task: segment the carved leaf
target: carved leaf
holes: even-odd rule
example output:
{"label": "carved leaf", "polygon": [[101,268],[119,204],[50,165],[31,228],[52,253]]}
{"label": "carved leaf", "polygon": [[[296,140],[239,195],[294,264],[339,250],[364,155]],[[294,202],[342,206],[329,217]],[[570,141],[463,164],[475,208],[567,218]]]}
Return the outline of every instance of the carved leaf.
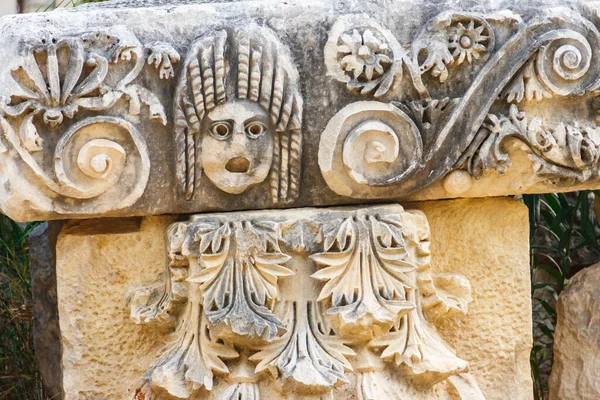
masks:
{"label": "carved leaf", "polygon": [[20,129],[20,133],[21,141],[24,147],[30,152],[35,152],[43,150],[43,142],[42,138],[38,135],[37,129],[33,123],[32,120],[34,114],[30,114],[30,115],[26,117],[22,124]]}
{"label": "carved leaf", "polygon": [[172,65],[180,61],[180,54],[170,45],[163,42],[154,42],[145,46],[148,52],[147,61],[149,65],[155,64],[154,65],[159,71],[159,75],[160,79],[168,79],[174,77],[175,73]]}
{"label": "carved leaf", "polygon": [[372,347],[384,347],[380,357],[387,361],[393,361],[398,365],[406,365],[412,374],[412,378],[423,384],[433,385],[459,373],[466,371],[468,366],[465,361],[457,357],[438,335],[423,319],[422,315],[415,310],[402,317],[389,333],[382,337],[374,339],[368,345]]}
{"label": "carved leaf", "polygon": [[200,306],[192,303],[188,307],[188,312],[181,327],[175,332],[176,338],[167,348],[165,352],[153,367],[143,376],[151,385],[163,388],[171,395],[181,398],[189,398],[193,392],[203,387],[211,391],[213,384],[213,372],[228,373],[228,368],[221,359],[235,359],[239,354],[230,346],[220,343],[211,337],[206,318],[201,315]]}
{"label": "carved leaf", "polygon": [[372,371],[358,374],[356,384],[356,392],[358,400],[401,400],[400,394],[390,386],[387,379],[383,376],[381,371]]}
{"label": "carved leaf", "polygon": [[468,304],[473,300],[471,296],[471,285],[467,278],[462,275],[453,273],[433,274],[433,276],[428,272],[420,275],[419,284],[423,298],[422,303],[423,309],[428,312],[428,316],[438,318],[460,314],[466,314],[468,309]]}
{"label": "carved leaf", "polygon": [[219,398],[219,400],[260,400],[260,395],[258,385],[254,383],[238,383],[228,387]]}
{"label": "carved leaf", "polygon": [[552,94],[548,91],[547,91],[539,80],[535,71],[535,58],[532,58],[526,63],[512,80],[504,91],[502,92],[501,97],[505,97],[508,103],[514,102],[519,103],[525,100],[529,102],[534,101],[538,102],[546,98],[551,98]]}
{"label": "carved leaf", "polygon": [[509,110],[508,116],[490,114],[480,130],[481,142],[479,146],[468,159],[468,169],[471,174],[478,178],[482,176],[484,170],[494,169],[503,174],[512,162],[503,144],[507,138],[516,138],[529,146],[532,151],[532,156],[536,162],[536,171],[538,175],[551,178],[568,179],[576,181],[581,181],[587,179],[593,166],[597,164],[600,154],[600,141],[594,128],[587,128],[581,129],[570,125],[562,124],[557,125],[553,130],[543,129],[541,120],[535,118],[529,121],[523,112],[518,111],[517,105],[512,104]]}
{"label": "carved leaf", "polygon": [[448,383],[454,390],[456,392],[455,397],[461,400],[485,400],[485,397],[478,386],[474,378],[471,374],[467,373],[462,373],[448,378]]}
{"label": "carved leaf", "polygon": [[348,381],[344,374],[344,370],[353,370],[346,357],[354,355],[353,351],[342,343],[338,337],[329,335],[329,330],[320,329],[318,309],[315,303],[303,304],[287,303],[285,319],[287,325],[294,327],[272,342],[261,347],[260,351],[251,356],[250,360],[258,362],[255,373],[260,373],[267,370],[275,377],[280,377],[285,380],[301,387],[317,388],[326,391],[339,383]]}
{"label": "carved leaf", "polygon": [[167,125],[167,120],[165,110],[157,96],[147,89],[137,84],[127,86],[124,90],[130,103],[129,109],[129,113],[133,115],[139,115],[141,111],[141,104],[148,106],[150,118],[158,120],[163,125]]}
{"label": "carved leaf", "polygon": [[262,337],[266,340],[271,340],[285,327],[270,309],[279,295],[278,278],[293,275],[292,271],[282,265],[291,258],[282,252],[279,246],[280,234],[278,224],[266,223],[254,224],[250,222],[242,222],[233,224],[198,224],[194,236],[199,249],[191,251],[199,254],[199,260],[203,268],[198,275],[190,276],[187,280],[193,283],[199,283],[204,299],[204,309],[211,324],[225,323],[236,334]]}
{"label": "carved leaf", "polygon": [[326,232],[325,249],[334,250],[310,256],[316,263],[327,266],[310,276],[326,283],[319,294],[318,301],[330,300],[332,307],[327,310],[326,315],[335,316],[342,334],[352,334],[371,335],[388,330],[398,318],[415,307],[414,303],[406,300],[406,288],[415,289],[414,281],[405,274],[415,270],[416,266],[407,259],[407,254],[402,237],[402,227],[399,219],[393,215],[378,219],[374,217],[355,221],[349,218],[338,224],[339,229]]}

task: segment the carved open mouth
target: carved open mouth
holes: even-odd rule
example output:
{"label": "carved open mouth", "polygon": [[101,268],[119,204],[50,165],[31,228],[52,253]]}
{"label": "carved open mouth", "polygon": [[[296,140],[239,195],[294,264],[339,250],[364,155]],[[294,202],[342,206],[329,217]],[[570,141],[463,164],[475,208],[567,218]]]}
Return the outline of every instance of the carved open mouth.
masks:
{"label": "carved open mouth", "polygon": [[243,157],[236,157],[229,160],[225,166],[226,170],[233,173],[248,173],[250,166],[250,161]]}

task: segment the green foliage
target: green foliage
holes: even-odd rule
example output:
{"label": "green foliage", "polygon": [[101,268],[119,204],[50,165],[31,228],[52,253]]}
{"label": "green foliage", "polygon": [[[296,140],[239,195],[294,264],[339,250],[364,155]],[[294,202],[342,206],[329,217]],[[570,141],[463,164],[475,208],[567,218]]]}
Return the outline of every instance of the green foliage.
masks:
{"label": "green foliage", "polygon": [[0,339],[1,343],[0,348],[0,399],[23,400],[34,400],[43,398],[40,377],[35,363],[32,336],[32,298],[29,265],[28,236],[35,224],[18,224],[0,214]]}
{"label": "green foliage", "polygon": [[[580,251],[589,250],[600,253],[599,236],[594,229],[597,225],[591,207],[591,191],[581,191],[572,193],[562,194],[524,195],[523,200],[529,209],[530,237],[530,257],[532,276],[532,297],[534,305],[539,304],[540,317],[534,327],[534,336],[535,340],[530,359],[534,384],[534,393],[536,400],[543,400],[547,398],[547,377],[542,374],[541,368],[544,363],[551,365],[551,352],[557,318],[555,307],[558,296],[565,287],[570,279],[580,269],[574,259]],[[548,278],[536,283],[534,278],[541,275]]]}

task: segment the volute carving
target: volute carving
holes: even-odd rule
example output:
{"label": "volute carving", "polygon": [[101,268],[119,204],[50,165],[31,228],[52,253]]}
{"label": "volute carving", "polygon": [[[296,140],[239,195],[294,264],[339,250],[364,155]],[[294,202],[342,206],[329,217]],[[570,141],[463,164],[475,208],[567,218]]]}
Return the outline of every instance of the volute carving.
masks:
{"label": "volute carving", "polygon": [[425,216],[421,212],[403,210],[399,205],[347,208],[270,211],[193,216],[188,222],[173,223],[168,232],[169,264],[165,283],[135,291],[130,298],[131,316],[138,323],[167,324],[175,329],[169,342],[145,375],[141,389],[149,396],[163,390],[178,398],[192,398],[200,388],[213,392],[219,398],[257,399],[262,390],[290,390],[310,396],[335,396],[335,390],[345,390],[353,380],[358,398],[395,398],[399,387],[416,383],[434,391],[445,390],[453,377],[469,383],[456,390],[471,399],[483,397],[468,372],[468,364],[456,356],[436,332],[431,322],[455,313],[465,313],[471,300],[469,280],[457,274],[433,274],[430,267],[429,228]]}

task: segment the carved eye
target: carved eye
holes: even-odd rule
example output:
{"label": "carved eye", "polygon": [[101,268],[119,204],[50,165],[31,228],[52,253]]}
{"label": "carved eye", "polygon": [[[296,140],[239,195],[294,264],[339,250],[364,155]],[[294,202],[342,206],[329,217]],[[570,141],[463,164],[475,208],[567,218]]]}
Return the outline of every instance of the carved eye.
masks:
{"label": "carved eye", "polygon": [[232,129],[231,125],[227,122],[217,122],[211,126],[210,131],[213,137],[217,138],[215,139],[223,140],[230,136],[231,133],[233,129]]}
{"label": "carved eye", "polygon": [[259,122],[252,122],[248,124],[247,124],[245,128],[246,135],[250,138],[257,138],[261,136],[265,133],[267,129],[265,125]]}

